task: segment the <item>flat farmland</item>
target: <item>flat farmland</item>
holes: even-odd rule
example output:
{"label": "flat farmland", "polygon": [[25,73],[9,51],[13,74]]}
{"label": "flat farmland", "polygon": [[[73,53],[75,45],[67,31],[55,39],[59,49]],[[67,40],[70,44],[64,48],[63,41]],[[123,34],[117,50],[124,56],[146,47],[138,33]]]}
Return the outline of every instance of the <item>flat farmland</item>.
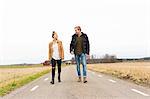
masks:
{"label": "flat farmland", "polygon": [[139,84],[141,85],[150,87],[150,62],[123,62],[121,63],[109,63],[93,64],[88,64],[88,67],[86,67],[90,70],[106,74],[114,76],[118,78],[123,79],[134,82],[134,83]]}

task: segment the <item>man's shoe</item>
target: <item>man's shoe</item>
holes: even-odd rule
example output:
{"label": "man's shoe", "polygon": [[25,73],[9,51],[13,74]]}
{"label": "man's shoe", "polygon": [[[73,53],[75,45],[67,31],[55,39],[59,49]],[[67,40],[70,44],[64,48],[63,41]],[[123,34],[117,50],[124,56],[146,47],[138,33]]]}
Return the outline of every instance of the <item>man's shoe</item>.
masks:
{"label": "man's shoe", "polygon": [[81,77],[79,77],[78,80],[78,82],[81,82]]}
{"label": "man's shoe", "polygon": [[83,83],[87,83],[86,77],[83,77]]}

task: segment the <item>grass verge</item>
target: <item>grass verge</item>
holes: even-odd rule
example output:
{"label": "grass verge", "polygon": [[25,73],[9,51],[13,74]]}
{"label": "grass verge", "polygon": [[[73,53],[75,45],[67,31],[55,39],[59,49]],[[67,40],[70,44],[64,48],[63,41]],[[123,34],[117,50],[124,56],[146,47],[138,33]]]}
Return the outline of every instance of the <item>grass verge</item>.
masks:
{"label": "grass verge", "polygon": [[36,79],[50,72],[50,70],[44,70],[44,71],[36,73],[36,74],[28,76],[26,76],[18,80],[14,80],[14,81],[0,88],[0,96],[3,96],[18,88]]}

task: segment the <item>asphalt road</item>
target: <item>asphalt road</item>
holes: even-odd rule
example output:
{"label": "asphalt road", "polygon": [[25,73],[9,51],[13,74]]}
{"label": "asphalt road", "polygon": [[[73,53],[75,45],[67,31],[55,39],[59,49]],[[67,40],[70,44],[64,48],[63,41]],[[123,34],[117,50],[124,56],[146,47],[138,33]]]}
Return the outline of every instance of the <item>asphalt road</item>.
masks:
{"label": "asphalt road", "polygon": [[4,99],[150,99],[150,88],[146,88],[141,86],[139,86],[130,82],[122,80],[106,75],[99,73],[94,72],[92,71],[88,71],[88,83],[77,82],[76,71],[76,69],[74,65],[66,67],[65,66],[62,70],[62,82],[60,83],[58,83],[57,78],[57,73],[55,79],[55,84],[53,85],[50,84],[51,77],[51,73],[47,74],[36,80],[18,89],[3,97],[1,98]]}

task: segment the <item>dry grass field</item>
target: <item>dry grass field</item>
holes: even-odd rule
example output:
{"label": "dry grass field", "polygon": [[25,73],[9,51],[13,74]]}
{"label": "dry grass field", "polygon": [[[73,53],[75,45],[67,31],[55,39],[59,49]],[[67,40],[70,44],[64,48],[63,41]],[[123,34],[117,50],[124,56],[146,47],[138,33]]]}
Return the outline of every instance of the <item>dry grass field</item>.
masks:
{"label": "dry grass field", "polygon": [[98,72],[104,73],[107,74],[112,75],[119,78],[128,80],[141,85],[150,87],[150,62],[124,62],[120,63],[108,63],[94,64],[90,64],[88,65],[88,69],[91,70]]}
{"label": "dry grass field", "polygon": [[1,87],[7,84],[16,80],[22,79],[22,78],[26,76],[33,75],[39,72],[50,69],[50,67],[35,67],[37,68],[33,67],[35,68],[3,68],[1,69],[0,67],[0,87]]}
{"label": "dry grass field", "polygon": [[28,82],[32,81],[37,78],[49,72],[51,68],[48,66],[45,67],[41,66],[7,66],[3,67],[4,66],[0,67],[0,96],[2,96],[6,94],[7,92],[8,94],[10,90],[11,91],[26,84],[26,83],[30,83]]}

